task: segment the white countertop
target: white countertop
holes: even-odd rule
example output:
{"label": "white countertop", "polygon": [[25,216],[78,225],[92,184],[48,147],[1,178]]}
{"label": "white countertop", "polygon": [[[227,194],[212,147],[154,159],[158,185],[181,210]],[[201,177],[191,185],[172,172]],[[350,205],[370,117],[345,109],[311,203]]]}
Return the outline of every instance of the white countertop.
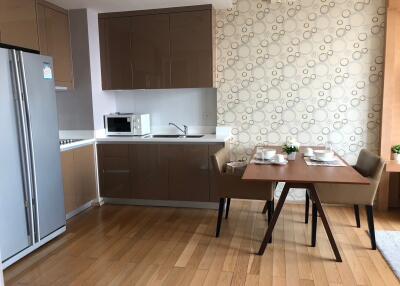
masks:
{"label": "white countertop", "polygon": [[[128,142],[137,143],[225,143],[231,138],[230,127],[222,127],[224,126],[215,128],[216,134],[211,134],[201,133],[205,135],[199,138],[154,138],[148,135],[142,136],[106,136],[104,130],[97,130],[96,132],[79,130],[75,131],[60,131],[60,139],[85,139],[73,143],[65,144],[60,146],[60,151],[66,151],[97,143],[130,143]],[[167,133],[156,133],[159,134],[169,134]],[[188,134],[192,136],[197,134]]]}
{"label": "white countertop", "polygon": [[96,142],[95,138],[90,138],[92,139],[86,139],[78,141],[75,142],[62,145],[60,145],[60,150],[61,152],[70,150],[82,147],[93,144]]}
{"label": "white countertop", "polygon": [[204,136],[199,138],[154,138],[150,136],[107,136],[105,135],[96,137],[96,142],[101,143],[124,142],[124,143],[129,142],[143,142],[154,143],[158,142],[165,143],[223,143],[229,140],[230,136],[213,134],[204,134]]}

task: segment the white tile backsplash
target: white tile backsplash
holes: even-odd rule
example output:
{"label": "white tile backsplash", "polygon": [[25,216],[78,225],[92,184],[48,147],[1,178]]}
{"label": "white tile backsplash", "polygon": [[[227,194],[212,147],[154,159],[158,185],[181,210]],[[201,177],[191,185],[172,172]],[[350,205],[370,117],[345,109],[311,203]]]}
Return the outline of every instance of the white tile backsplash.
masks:
{"label": "white tile backsplash", "polygon": [[190,126],[217,126],[217,100],[216,89],[208,88],[210,89],[182,89],[148,90],[122,91],[114,92],[116,105],[116,111],[121,112],[148,113],[151,115],[151,125],[155,127],[168,126],[169,121],[180,125],[184,124]]}

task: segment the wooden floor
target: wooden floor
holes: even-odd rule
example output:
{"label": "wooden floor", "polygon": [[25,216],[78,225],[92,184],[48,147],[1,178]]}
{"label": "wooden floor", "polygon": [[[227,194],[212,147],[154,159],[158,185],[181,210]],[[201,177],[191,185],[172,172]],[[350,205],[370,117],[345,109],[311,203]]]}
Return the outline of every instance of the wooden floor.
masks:
{"label": "wooden floor", "polygon": [[[310,240],[310,227],[304,224],[304,205],[286,205],[274,232],[273,244],[269,246],[264,256],[260,257],[252,254],[258,250],[266,225],[265,217],[261,213],[263,203],[233,200],[229,221],[223,221],[221,237],[217,240],[214,236],[216,217],[216,211],[206,210],[123,206],[105,206],[93,209],[75,218],[68,223],[68,230],[66,234],[42,248],[21,262],[5,270],[6,285],[224,285],[399,285],[398,281],[379,252],[370,250],[370,242],[366,230],[365,210],[362,214],[362,229],[356,229],[352,209],[340,207],[326,207],[344,262],[340,263],[334,262],[332,253],[321,223],[319,223],[317,248],[308,247]],[[376,213],[376,229],[400,230],[400,211],[385,213]]]}

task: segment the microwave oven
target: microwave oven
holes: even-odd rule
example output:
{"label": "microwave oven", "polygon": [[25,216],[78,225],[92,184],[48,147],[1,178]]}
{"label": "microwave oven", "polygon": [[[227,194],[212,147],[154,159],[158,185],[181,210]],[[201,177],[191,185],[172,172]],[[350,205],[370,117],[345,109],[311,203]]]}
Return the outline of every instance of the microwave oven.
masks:
{"label": "microwave oven", "polygon": [[104,116],[105,133],[109,136],[119,136],[123,135],[130,136],[139,136],[146,135],[150,133],[150,114],[118,113],[113,113]]}

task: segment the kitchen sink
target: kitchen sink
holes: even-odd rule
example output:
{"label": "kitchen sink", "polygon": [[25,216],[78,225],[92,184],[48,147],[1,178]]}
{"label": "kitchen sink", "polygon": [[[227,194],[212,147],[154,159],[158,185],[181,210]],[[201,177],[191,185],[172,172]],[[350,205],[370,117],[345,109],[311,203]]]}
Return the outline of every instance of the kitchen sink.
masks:
{"label": "kitchen sink", "polygon": [[205,135],[184,135],[180,136],[180,138],[200,138],[204,136]]}
{"label": "kitchen sink", "polygon": [[150,137],[157,138],[178,138],[181,136],[179,135],[153,135]]}
{"label": "kitchen sink", "polygon": [[204,136],[205,135],[184,135],[168,134],[162,135],[156,134],[158,135],[152,135],[152,138],[200,138]]}

